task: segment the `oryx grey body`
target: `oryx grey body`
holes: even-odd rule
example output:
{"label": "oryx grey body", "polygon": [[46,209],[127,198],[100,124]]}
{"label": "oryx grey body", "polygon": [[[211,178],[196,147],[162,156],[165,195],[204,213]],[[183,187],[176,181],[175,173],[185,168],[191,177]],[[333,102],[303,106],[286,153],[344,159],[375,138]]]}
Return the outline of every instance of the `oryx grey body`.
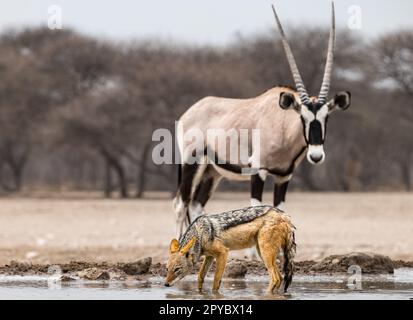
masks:
{"label": "oryx grey body", "polygon": [[[296,167],[306,155],[309,162],[314,164],[323,162],[325,156],[323,148],[328,115],[335,109],[346,109],[350,104],[350,93],[341,92],[328,102],[327,97],[331,78],[335,33],[334,6],[332,12],[332,20],[325,72],[319,96],[311,98],[307,93],[278,17],[274,12],[281,35],[283,45],[293,76],[297,90],[284,86],[275,87],[256,97],[248,99],[234,99],[215,97],[207,97],[196,103],[184,113],[179,120],[177,136],[182,162],[178,194],[174,200],[174,207],[177,217],[177,234],[181,235],[186,223],[190,223],[196,216],[202,213],[205,205],[213,191],[223,177],[233,180],[251,180],[251,205],[261,205],[263,186],[267,175],[275,176],[274,197],[273,206],[278,206],[284,202],[288,184]],[[246,129],[252,135],[252,129],[259,129],[259,152],[255,152],[256,145],[250,140],[238,139],[238,149],[247,148],[252,154],[245,164],[238,158],[235,164],[230,157],[231,135],[240,135],[240,131]],[[215,142],[208,140],[208,130],[221,129],[228,133],[226,153],[216,147]],[[203,145],[199,146],[194,140],[184,139],[185,133],[193,129],[199,130],[204,138]],[[198,155],[196,163],[192,163],[194,155]]]}
{"label": "oryx grey body", "polygon": [[[275,87],[254,98],[248,99],[233,99],[214,97],[207,97],[194,104],[179,120],[178,130],[186,131],[195,128],[201,130],[204,136],[207,137],[207,131],[219,129],[240,134],[240,130],[245,129],[251,130],[258,129],[260,133],[260,155],[252,156],[249,164],[237,164],[242,167],[262,168],[268,170],[272,169],[282,172],[287,172],[291,165],[291,160],[299,154],[304,154],[303,150],[306,146],[301,120],[293,110],[285,110],[278,108],[280,93],[287,92],[294,94],[297,100],[299,99],[297,92],[287,87]],[[225,177],[242,180],[249,180],[250,176],[234,173],[224,169],[218,165],[213,164],[214,168]],[[183,140],[179,146],[183,153],[182,158],[184,162],[192,153],[196,146],[190,141]],[[205,144],[214,152],[218,152],[212,141],[205,140]],[[225,156],[219,158],[230,164],[230,152],[226,152]],[[251,150],[251,142],[244,139],[243,143],[248,143]],[[230,138],[228,137],[226,146],[230,146]]]}

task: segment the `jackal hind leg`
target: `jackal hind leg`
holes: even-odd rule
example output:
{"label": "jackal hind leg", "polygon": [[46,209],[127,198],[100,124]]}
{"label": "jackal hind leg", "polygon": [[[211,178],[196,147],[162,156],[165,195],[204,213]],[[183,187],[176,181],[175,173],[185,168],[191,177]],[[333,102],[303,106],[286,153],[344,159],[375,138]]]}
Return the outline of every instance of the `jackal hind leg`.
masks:
{"label": "jackal hind leg", "polygon": [[214,258],[215,257],[209,256],[205,256],[204,260],[199,271],[198,276],[198,289],[201,290],[202,290],[203,285],[205,277],[207,274],[213,262]]}
{"label": "jackal hind leg", "polygon": [[259,245],[257,242],[256,247],[256,252],[262,261],[262,257]]}
{"label": "jackal hind leg", "polygon": [[274,290],[280,287],[282,281],[282,277],[280,272],[277,267],[275,259],[278,254],[281,242],[274,234],[272,228],[266,228],[259,231],[258,237],[258,244],[262,259],[268,271],[270,278],[270,283],[268,287],[268,291],[273,294]]}

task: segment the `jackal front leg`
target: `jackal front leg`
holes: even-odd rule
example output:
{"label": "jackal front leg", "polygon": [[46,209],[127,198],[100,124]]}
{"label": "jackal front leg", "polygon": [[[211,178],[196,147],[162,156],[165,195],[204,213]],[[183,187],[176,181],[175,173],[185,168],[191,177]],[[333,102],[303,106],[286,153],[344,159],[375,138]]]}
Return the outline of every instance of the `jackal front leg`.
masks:
{"label": "jackal front leg", "polygon": [[225,269],[226,264],[228,255],[228,251],[226,250],[217,255],[216,258],[216,268],[214,277],[213,290],[218,290],[220,286],[223,273]]}
{"label": "jackal front leg", "polygon": [[201,290],[202,290],[203,285],[205,277],[209,270],[211,266],[214,259],[214,257],[210,256],[205,256],[205,258],[199,271],[198,276],[198,289]]}

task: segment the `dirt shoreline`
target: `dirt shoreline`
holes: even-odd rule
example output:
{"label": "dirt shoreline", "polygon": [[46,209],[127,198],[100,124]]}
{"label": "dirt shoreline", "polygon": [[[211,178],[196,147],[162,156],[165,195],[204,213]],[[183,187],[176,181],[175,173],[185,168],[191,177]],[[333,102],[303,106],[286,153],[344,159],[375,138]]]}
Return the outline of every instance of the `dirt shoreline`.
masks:
{"label": "dirt shoreline", "polygon": [[[24,262],[11,261],[10,263],[0,266],[0,275],[17,275],[19,276],[55,274],[56,270],[60,270],[64,280],[88,279],[89,280],[125,280],[132,277],[138,280],[143,280],[152,276],[159,276],[164,277],[166,274],[166,264],[159,262],[152,264],[150,258],[146,258],[138,261],[126,263],[122,262],[117,263],[101,262],[73,261],[69,263],[57,264],[36,264]],[[335,269],[328,267],[320,267],[320,261],[308,260],[295,262],[295,274],[305,275],[345,273],[345,270]],[[228,273],[233,265],[242,265],[248,275],[266,275],[267,271],[262,261],[254,260],[230,259],[227,265],[227,277],[234,278],[238,277]],[[394,269],[403,268],[413,268],[413,261],[394,260],[390,260]],[[146,266],[140,267],[141,261],[146,259]],[[365,270],[365,273],[386,273],[380,272]],[[196,273],[199,266],[193,269],[192,275]],[[213,271],[214,267],[210,270]]]}

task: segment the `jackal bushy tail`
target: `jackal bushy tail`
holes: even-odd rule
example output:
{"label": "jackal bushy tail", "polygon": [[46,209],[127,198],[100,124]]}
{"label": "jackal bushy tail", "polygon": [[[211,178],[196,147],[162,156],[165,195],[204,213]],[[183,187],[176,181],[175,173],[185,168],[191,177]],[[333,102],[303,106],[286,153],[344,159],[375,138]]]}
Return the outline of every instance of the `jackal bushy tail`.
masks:
{"label": "jackal bushy tail", "polygon": [[286,239],[283,250],[284,252],[284,264],[283,268],[284,276],[284,292],[286,292],[290,284],[291,284],[294,271],[294,259],[296,251],[295,234],[294,232],[295,228],[290,222],[288,225]]}

